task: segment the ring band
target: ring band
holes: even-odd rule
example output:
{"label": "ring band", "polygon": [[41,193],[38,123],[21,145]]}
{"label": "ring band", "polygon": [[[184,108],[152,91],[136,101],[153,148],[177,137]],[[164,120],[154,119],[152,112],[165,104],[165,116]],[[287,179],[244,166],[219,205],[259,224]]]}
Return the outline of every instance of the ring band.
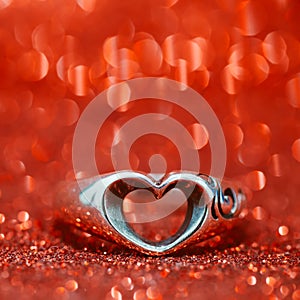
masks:
{"label": "ring band", "polygon": [[[174,252],[193,244],[203,241],[232,227],[232,222],[238,219],[242,210],[245,206],[246,197],[240,188],[229,182],[222,181],[222,186],[218,180],[208,175],[185,172],[178,172],[170,173],[162,179],[156,180],[152,177],[139,172],[127,171],[120,171],[109,174],[62,184],[59,188],[57,198],[58,216],[66,222],[74,225],[85,231],[99,236],[105,239],[149,255],[162,255]],[[158,242],[147,240],[136,233],[129,225],[124,215],[122,202],[130,192],[141,189],[145,189],[153,193],[157,199],[161,199],[164,195],[175,187],[185,194],[187,205],[187,209],[184,221],[177,233],[166,239]]]}

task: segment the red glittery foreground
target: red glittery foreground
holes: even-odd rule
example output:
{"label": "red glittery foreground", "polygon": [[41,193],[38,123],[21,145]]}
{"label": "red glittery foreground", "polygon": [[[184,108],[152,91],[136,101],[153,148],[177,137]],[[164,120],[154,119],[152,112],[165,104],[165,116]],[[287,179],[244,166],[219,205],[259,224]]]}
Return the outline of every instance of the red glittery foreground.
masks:
{"label": "red glittery foreground", "polygon": [[[136,300],[147,299],[215,299],[249,299],[254,297],[258,299],[300,299],[300,291],[299,287],[300,279],[300,243],[295,241],[271,246],[259,245],[255,242],[249,244],[237,243],[238,233],[232,236],[231,245],[222,243],[218,240],[211,241],[209,245],[204,246],[196,246],[189,250],[172,256],[158,257],[151,257],[104,242],[87,235],[83,235],[78,232],[71,234],[68,228],[64,228],[60,225],[46,231],[41,230],[39,222],[35,222],[31,230],[18,232],[14,230],[7,231],[6,239],[2,240],[0,254],[1,277],[0,294],[1,299],[132,299]],[[60,234],[65,231],[65,236]]]}

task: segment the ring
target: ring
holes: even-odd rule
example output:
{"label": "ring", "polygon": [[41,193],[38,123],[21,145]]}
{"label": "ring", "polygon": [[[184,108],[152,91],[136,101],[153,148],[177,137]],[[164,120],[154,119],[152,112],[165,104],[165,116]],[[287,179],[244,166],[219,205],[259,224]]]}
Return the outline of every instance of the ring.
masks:
{"label": "ring", "polygon": [[[105,239],[149,255],[162,255],[171,253],[188,246],[208,239],[231,228],[234,221],[239,219],[246,202],[246,197],[242,189],[229,182],[219,180],[207,175],[180,171],[171,173],[160,179],[156,179],[143,173],[131,171],[119,171],[113,173],[86,179],[82,179],[68,183],[64,183],[60,185],[56,199],[57,207],[57,216],[67,223],[71,223],[82,230]],[[184,195],[187,206],[185,217],[183,222],[176,233],[160,241],[153,241],[139,235],[129,224],[124,215],[123,201],[128,194],[137,190],[145,190],[151,192],[157,200],[157,205],[161,205],[162,198],[173,189],[177,189]]]}

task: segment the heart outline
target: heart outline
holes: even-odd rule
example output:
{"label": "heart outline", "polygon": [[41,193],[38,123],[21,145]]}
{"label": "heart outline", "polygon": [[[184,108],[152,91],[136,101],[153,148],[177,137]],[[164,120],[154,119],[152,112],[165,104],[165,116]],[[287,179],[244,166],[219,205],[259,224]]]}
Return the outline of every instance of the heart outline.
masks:
{"label": "heart outline", "polygon": [[85,203],[98,209],[101,215],[112,228],[123,239],[124,243],[144,252],[159,254],[169,252],[175,248],[181,247],[205,224],[210,215],[210,212],[208,203],[199,203],[202,201],[190,201],[187,197],[188,206],[184,222],[173,236],[162,241],[158,242],[148,241],[133,231],[128,225],[122,211],[122,201],[125,196],[117,197],[107,198],[111,187],[119,181],[132,181],[142,183],[142,186],[150,188],[161,196],[168,191],[168,187],[173,183],[172,188],[179,187],[173,182],[184,182],[192,184],[196,187],[201,188],[203,192],[207,193],[210,203],[214,203],[214,199],[217,193],[218,185],[216,181],[211,177],[199,174],[178,172],[171,173],[167,175],[158,182],[149,176],[142,173],[130,171],[121,171],[121,172],[110,174],[100,179],[83,191],[80,196],[82,204],[85,198]]}

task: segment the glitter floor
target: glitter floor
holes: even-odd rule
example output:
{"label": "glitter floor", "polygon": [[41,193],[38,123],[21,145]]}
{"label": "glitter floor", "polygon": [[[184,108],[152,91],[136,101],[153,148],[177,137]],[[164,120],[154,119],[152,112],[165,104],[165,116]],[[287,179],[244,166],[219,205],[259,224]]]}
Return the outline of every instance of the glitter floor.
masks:
{"label": "glitter floor", "polygon": [[75,234],[68,237],[68,243],[61,241],[62,236],[43,232],[38,227],[29,232],[10,231],[2,246],[0,262],[2,266],[1,277],[1,298],[6,299],[20,298],[25,299],[155,299],[199,299],[199,295],[202,299],[249,299],[253,296],[257,299],[300,299],[300,290],[297,285],[299,274],[299,255],[300,243],[283,243],[276,245],[241,244],[233,247],[227,244],[217,248],[210,245],[203,247],[194,247],[188,251],[165,257],[149,257],[105,243],[81,237],[79,241]]}
{"label": "glitter floor", "polygon": [[[300,234],[299,176],[300,172],[300,25],[299,18],[300,4],[299,0],[204,0],[144,0],[140,1],[74,0],[0,0],[0,299],[180,299],[300,299],[300,266],[299,262]],[[56,221],[53,205],[54,187],[58,182],[75,179],[72,164],[72,140],[76,124],[81,114],[95,96],[112,85],[130,79],[150,76],[174,79],[188,85],[203,95],[216,114],[223,128],[227,147],[226,178],[238,178],[252,192],[249,207],[244,211],[245,219],[240,226],[228,235],[215,237],[204,246],[196,246],[188,250],[164,257],[148,257],[99,240]],[[141,102],[134,107],[126,101],[111,97],[106,102],[115,112],[106,120],[96,144],[96,158],[100,174],[114,170],[110,149],[113,142],[113,136],[124,123],[140,114],[158,113],[173,117],[188,129],[195,142],[195,148],[202,160],[200,172],[209,173],[211,160],[210,145],[211,136],[203,124],[199,126],[188,112],[154,99],[152,104]],[[131,147],[130,162],[134,169],[149,173],[149,161],[153,154],[159,154],[165,158],[167,173],[179,167],[176,147],[169,139],[148,135],[137,140]]]}

